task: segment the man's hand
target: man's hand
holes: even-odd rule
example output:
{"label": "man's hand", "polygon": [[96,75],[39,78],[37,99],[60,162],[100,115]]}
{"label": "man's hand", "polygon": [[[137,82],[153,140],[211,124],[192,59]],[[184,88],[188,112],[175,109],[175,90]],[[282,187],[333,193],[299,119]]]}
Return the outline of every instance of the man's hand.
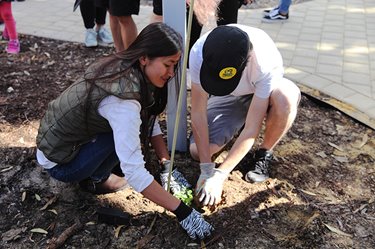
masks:
{"label": "man's hand", "polygon": [[200,172],[201,172],[196,185],[195,191],[196,195],[197,195],[202,188],[203,185],[206,181],[209,178],[213,175],[215,166],[215,163],[200,163]]}
{"label": "man's hand", "polygon": [[[186,189],[191,188],[190,184],[183,175],[183,174],[176,169],[173,169],[171,174],[170,183],[170,189],[172,193],[176,194]],[[162,187],[166,190],[167,190],[168,180],[170,165],[171,164],[169,160],[163,160],[165,161],[161,162],[163,168],[160,177],[162,185]]]}
{"label": "man's hand", "polygon": [[211,206],[220,203],[224,181],[225,181],[228,175],[228,174],[223,171],[219,169],[214,169],[214,175],[209,178],[208,178],[202,186],[198,193],[199,193],[199,200],[203,205],[207,205]]}
{"label": "man's hand", "polygon": [[189,216],[188,216],[183,220],[179,223],[185,231],[186,231],[190,238],[195,239],[198,237],[199,239],[203,239],[208,236],[210,236],[212,231],[214,230],[212,226],[206,221],[204,219],[201,214],[194,209],[192,209],[192,211]]}

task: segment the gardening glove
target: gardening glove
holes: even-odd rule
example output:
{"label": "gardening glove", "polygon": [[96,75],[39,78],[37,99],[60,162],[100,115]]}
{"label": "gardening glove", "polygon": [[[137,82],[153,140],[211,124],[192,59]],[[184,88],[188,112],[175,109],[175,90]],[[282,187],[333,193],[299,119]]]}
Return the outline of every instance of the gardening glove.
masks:
{"label": "gardening glove", "polygon": [[220,203],[224,181],[227,179],[229,172],[214,168],[213,171],[212,175],[204,181],[204,182],[197,191],[199,197],[199,201],[205,206],[208,205],[210,206],[215,205]]}
{"label": "gardening glove", "polygon": [[195,191],[195,195],[198,195],[199,191],[201,190],[203,185],[206,181],[207,179],[213,175],[213,171],[215,167],[215,163],[201,163],[199,164],[200,168],[200,172],[201,172],[196,185]]}
{"label": "gardening glove", "polygon": [[[171,192],[175,194],[185,190],[185,189],[190,188],[191,188],[191,185],[182,174],[181,172],[180,172],[176,169],[174,169],[171,174],[170,184],[170,188]],[[167,190],[169,169],[171,165],[170,160],[165,160],[161,162],[162,167],[162,171],[160,175],[161,182],[164,189]]]}
{"label": "gardening glove", "polygon": [[206,222],[200,213],[190,207],[189,207],[181,201],[179,205],[175,211],[173,211],[182,227],[187,233],[189,237],[193,239],[197,239],[198,238],[202,240],[203,239],[207,236],[211,236],[211,232],[215,229],[207,222]]}

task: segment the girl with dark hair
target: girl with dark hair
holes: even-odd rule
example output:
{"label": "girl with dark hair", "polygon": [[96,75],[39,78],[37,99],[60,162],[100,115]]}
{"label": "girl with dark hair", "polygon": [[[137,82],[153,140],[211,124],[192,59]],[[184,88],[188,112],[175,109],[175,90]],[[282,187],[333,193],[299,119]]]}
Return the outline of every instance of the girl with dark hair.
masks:
{"label": "girl with dark hair", "polygon": [[[70,86],[56,99],[49,103],[47,112],[41,121],[37,137],[37,159],[39,164],[46,169],[51,176],[63,182],[79,182],[81,187],[85,190],[95,194],[101,194],[119,191],[129,185],[155,203],[173,212],[177,217],[181,225],[191,238],[203,238],[209,235],[213,229],[196,210],[189,207],[169,193],[155,181],[153,177],[145,168],[144,155],[147,155],[147,148],[150,142],[163,165],[163,172],[169,172],[169,155],[164,142],[156,116],[165,109],[167,94],[167,82],[175,76],[182,53],[182,40],[180,35],[166,24],[160,23],[155,23],[147,26],[138,36],[128,49],[116,54],[101,59],[91,65],[83,76]],[[187,187],[187,182],[175,168],[171,177],[171,186],[177,189]],[[119,164],[124,177],[111,173]],[[166,181],[161,179],[164,186]]]}

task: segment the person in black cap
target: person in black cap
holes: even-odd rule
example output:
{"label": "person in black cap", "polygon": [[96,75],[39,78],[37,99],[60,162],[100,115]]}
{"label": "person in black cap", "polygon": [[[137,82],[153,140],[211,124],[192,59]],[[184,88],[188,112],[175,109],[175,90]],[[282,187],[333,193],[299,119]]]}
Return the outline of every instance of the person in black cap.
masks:
{"label": "person in black cap", "polygon": [[[252,148],[261,130],[263,121],[265,118],[265,130],[263,140],[254,154],[254,164],[245,175],[246,182],[261,182],[269,177],[269,164],[272,158],[272,150],[291,126],[297,114],[297,108],[300,98],[300,90],[294,83],[283,77],[283,63],[281,55],[271,38],[263,31],[256,28],[235,24],[217,27],[203,36],[195,43],[190,52],[190,69],[192,85],[191,94],[191,117],[193,134],[191,138],[190,151],[193,158],[200,161],[200,167],[201,173],[196,186],[196,193],[203,205],[211,205],[218,204],[221,200],[222,190],[224,182],[230,173]],[[222,149],[238,132],[239,135],[223,163],[216,169],[211,157]]]}

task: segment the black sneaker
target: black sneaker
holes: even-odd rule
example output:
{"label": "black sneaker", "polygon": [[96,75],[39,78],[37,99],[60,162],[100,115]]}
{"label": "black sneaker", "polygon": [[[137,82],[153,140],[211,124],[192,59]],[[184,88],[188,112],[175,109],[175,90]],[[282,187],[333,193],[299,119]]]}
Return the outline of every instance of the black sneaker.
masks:
{"label": "black sneaker", "polygon": [[254,170],[250,170],[245,176],[245,180],[249,182],[262,182],[269,178],[269,170],[270,166],[269,165],[273,157],[272,152],[265,149],[259,149],[255,152],[254,157],[255,165]]}

